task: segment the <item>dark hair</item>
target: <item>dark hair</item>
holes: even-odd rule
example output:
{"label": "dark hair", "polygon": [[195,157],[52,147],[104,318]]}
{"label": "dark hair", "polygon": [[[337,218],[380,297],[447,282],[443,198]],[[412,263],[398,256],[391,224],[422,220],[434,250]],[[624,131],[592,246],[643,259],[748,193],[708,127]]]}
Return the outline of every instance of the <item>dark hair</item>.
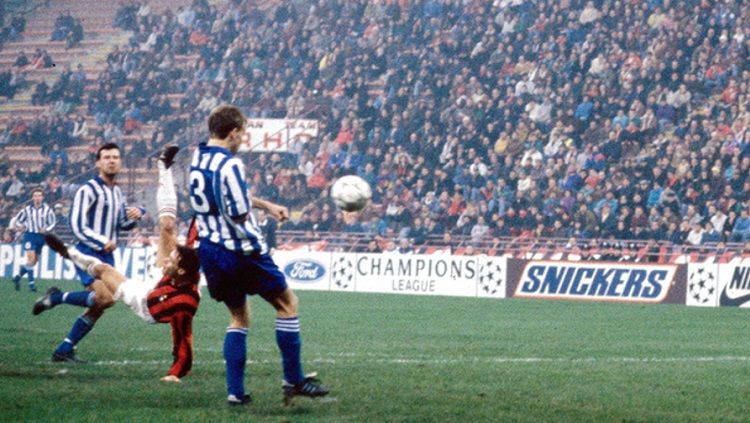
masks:
{"label": "dark hair", "polygon": [[242,113],[237,107],[230,105],[221,105],[214,109],[211,113],[208,119],[208,126],[211,136],[222,140],[226,138],[232,130],[243,128],[245,125],[246,119]]}
{"label": "dark hair", "polygon": [[43,194],[45,193],[44,189],[42,187],[38,186],[34,188],[33,187],[32,192],[31,190],[32,195],[37,192],[41,192]]}
{"label": "dark hair", "polygon": [[115,143],[110,142],[103,145],[97,150],[96,157],[97,162],[101,157],[101,155],[102,151],[115,149],[119,151],[120,151],[120,147]]}
{"label": "dark hair", "polygon": [[184,280],[197,284],[199,280],[200,262],[196,251],[192,248],[186,246],[178,245],[176,247],[180,257],[178,264],[179,267],[185,271]]}

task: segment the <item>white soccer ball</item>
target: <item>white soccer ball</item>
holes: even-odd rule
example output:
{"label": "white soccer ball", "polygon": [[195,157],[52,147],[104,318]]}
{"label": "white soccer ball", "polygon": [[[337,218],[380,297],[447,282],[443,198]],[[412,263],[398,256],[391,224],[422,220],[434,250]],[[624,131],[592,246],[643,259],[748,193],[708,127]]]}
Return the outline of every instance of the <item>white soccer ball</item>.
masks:
{"label": "white soccer ball", "polygon": [[331,188],[331,196],[335,205],[340,209],[348,212],[362,210],[367,204],[372,196],[372,191],[368,183],[363,179],[355,175],[346,175],[336,180]]}

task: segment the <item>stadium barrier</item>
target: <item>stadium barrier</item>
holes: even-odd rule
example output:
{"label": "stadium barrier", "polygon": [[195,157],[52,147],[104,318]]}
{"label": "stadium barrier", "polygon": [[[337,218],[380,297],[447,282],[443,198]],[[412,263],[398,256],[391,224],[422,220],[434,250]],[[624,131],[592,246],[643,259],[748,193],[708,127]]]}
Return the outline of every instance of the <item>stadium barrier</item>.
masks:
{"label": "stadium barrier", "polygon": [[[682,304],[706,307],[750,307],[750,260],[728,263],[695,263],[685,264],[585,261],[534,260],[482,255],[469,256],[430,254],[426,255],[386,253],[376,254],[296,250],[282,251],[274,253],[274,259],[287,278],[289,285],[296,290],[316,290],[496,298],[524,298]],[[131,279],[145,280],[155,252],[155,247],[126,247],[115,250],[115,266]],[[73,263],[62,259],[45,246],[35,269],[40,279],[78,281]],[[22,244],[0,244],[0,269],[2,277],[11,278],[26,261]]]}
{"label": "stadium barrier", "polygon": [[[501,298],[505,296],[505,271],[507,258],[502,257],[431,255],[369,254],[322,252],[295,250],[275,252],[274,258],[293,289],[368,292]],[[154,247],[126,247],[115,250],[115,267],[130,279],[145,280],[155,252]],[[35,269],[37,276],[42,279],[77,281],[75,269],[71,262],[62,259],[45,246]],[[4,278],[11,278],[25,262],[25,255],[21,244],[0,244],[0,269]]]}

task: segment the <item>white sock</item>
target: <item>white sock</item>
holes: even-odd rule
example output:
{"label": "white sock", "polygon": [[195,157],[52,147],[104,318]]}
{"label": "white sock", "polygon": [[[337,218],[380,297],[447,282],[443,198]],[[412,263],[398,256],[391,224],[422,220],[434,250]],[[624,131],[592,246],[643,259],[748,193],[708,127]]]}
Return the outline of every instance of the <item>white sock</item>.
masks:
{"label": "white sock", "polygon": [[159,185],[157,190],[156,201],[159,216],[167,216],[176,217],[177,199],[172,172],[171,169],[165,169],[164,164],[160,161],[158,161],[157,165],[159,173]]}

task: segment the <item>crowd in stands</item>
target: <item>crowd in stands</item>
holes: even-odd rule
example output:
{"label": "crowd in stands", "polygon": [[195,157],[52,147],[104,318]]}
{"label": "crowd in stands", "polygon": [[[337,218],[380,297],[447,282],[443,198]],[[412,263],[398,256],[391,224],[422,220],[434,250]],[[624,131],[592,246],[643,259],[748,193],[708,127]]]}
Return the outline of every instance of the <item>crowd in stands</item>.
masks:
{"label": "crowd in stands", "polygon": [[[0,51],[7,42],[19,40],[26,27],[26,19],[21,13],[15,14],[6,25],[6,10],[4,4],[0,4]],[[7,67],[0,69],[0,97],[11,99],[15,96],[16,92],[26,87],[26,83],[22,73],[19,67],[15,66],[13,67]]]}
{"label": "crowd in stands", "polygon": [[26,20],[22,13],[14,14],[7,24],[5,23],[6,17],[6,11],[3,4],[0,4],[0,50],[6,42],[15,41],[20,39],[26,27]]}
{"label": "crowd in stands", "polygon": [[[425,0],[412,2],[328,0],[282,3],[267,15],[252,2],[233,1],[217,6],[198,0],[189,6],[156,14],[143,2],[122,5],[113,24],[133,32],[128,44],[112,51],[94,86],[82,91],[66,86],[51,100],[85,105],[106,140],[137,131],[147,123],[156,125],[155,135],[136,150],[148,154],[167,141],[190,147],[205,137],[205,117],[215,105],[226,102],[238,105],[251,117],[319,118],[321,136],[286,154],[253,154],[245,155],[254,193],[305,211],[279,229],[350,231],[403,239],[405,249],[431,236],[466,236],[479,241],[505,236],[650,240],[692,245],[750,241],[750,89],[750,10],[740,1],[667,0],[631,1],[521,0],[469,1]],[[375,206],[358,219],[346,219],[328,203],[308,208],[336,177],[355,172],[373,185]],[[172,95],[182,95],[178,105],[169,102]],[[180,61],[187,54],[197,59]]]}
{"label": "crowd in stands", "polygon": [[78,46],[84,37],[84,31],[81,19],[74,18],[69,12],[65,12],[56,18],[52,32],[50,37],[50,41],[65,41],[67,48],[72,48]]}

